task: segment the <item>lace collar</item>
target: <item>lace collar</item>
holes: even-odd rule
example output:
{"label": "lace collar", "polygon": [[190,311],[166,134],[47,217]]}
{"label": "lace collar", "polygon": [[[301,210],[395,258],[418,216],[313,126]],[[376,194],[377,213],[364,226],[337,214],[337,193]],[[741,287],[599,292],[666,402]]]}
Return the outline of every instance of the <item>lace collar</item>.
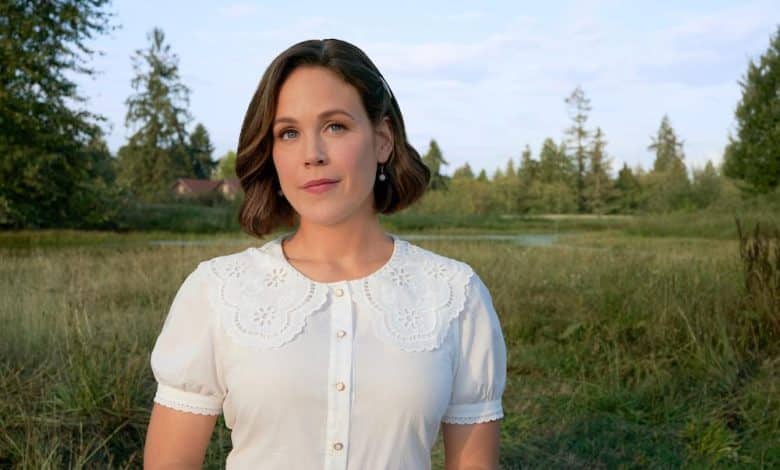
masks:
{"label": "lace collar", "polygon": [[376,271],[362,278],[335,282],[318,282],[307,277],[289,263],[282,250],[283,234],[258,247],[253,247],[238,253],[212,258],[206,262],[210,274],[214,279],[210,295],[212,304],[217,311],[223,326],[234,340],[246,346],[260,349],[277,348],[291,341],[304,330],[308,316],[322,311],[335,285],[349,284],[355,302],[371,311],[374,331],[379,338],[406,351],[423,351],[437,349],[446,336],[450,324],[464,307],[467,287],[473,272],[468,264],[433,253],[388,233],[394,240],[394,250],[388,261]]}

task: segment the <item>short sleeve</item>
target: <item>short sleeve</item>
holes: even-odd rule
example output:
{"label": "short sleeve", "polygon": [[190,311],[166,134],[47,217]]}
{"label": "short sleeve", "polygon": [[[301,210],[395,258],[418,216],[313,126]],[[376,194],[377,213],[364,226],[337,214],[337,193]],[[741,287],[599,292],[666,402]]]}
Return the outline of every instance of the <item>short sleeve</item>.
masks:
{"label": "short sleeve", "polygon": [[442,419],[443,423],[466,424],[480,423],[499,419],[503,417],[502,397],[506,381],[506,346],[497,314],[493,306],[491,296],[487,288],[475,272],[471,277],[467,289],[466,305],[457,322],[455,333],[459,342],[453,388],[450,403]]}
{"label": "short sleeve", "polygon": [[157,389],[154,401],[161,405],[181,411],[207,415],[217,415],[221,413],[225,390],[218,365],[216,350],[214,312],[210,305],[208,294],[209,275],[207,265],[201,263],[183,282],[175,296],[151,354],[151,367],[157,383]]}

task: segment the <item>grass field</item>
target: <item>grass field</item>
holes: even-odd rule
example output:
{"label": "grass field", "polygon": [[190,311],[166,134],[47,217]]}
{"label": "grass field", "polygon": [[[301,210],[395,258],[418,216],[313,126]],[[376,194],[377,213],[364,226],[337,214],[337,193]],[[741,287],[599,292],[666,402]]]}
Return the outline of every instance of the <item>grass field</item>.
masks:
{"label": "grass field", "polygon": [[[780,467],[780,305],[755,303],[747,293],[732,217],[671,217],[640,219],[543,219],[477,221],[471,230],[453,222],[436,233],[505,230],[560,233],[557,244],[539,247],[471,240],[415,241],[418,245],[470,263],[490,288],[508,346],[508,383],[504,398],[506,416],[502,425],[501,468],[577,468]],[[234,234],[185,236],[167,233],[119,234],[83,232],[19,232],[0,235],[0,468],[140,467],[144,435],[154,391],[148,356],[177,287],[198,261],[260,243]],[[220,468],[229,449],[229,435],[220,423],[207,456],[208,467]],[[150,245],[150,241],[184,237],[213,243],[186,246]],[[425,221],[408,219],[388,224],[395,234],[420,229]],[[434,451],[434,468],[442,468],[441,442]]]}

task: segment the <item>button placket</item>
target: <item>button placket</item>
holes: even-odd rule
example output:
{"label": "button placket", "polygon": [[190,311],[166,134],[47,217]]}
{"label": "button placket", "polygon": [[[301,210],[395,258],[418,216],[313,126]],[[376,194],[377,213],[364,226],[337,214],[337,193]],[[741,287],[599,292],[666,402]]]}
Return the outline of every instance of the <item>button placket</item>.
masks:
{"label": "button placket", "polygon": [[348,287],[347,283],[330,286],[332,306],[330,320],[331,338],[329,342],[328,401],[328,410],[326,430],[326,470],[345,470],[347,466],[351,404],[351,393],[345,393],[352,381],[352,345],[351,336],[353,329],[353,317],[351,296]]}

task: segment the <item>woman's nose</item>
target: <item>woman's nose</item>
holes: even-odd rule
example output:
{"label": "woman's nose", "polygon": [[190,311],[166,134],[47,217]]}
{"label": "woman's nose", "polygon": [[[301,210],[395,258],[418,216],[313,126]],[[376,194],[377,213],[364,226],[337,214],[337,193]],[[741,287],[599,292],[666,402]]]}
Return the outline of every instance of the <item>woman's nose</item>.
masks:
{"label": "woman's nose", "polygon": [[313,165],[311,164],[318,165],[325,163],[325,153],[324,144],[320,136],[315,134],[310,138],[308,139],[308,143],[305,150],[305,158],[304,162],[306,166]]}

